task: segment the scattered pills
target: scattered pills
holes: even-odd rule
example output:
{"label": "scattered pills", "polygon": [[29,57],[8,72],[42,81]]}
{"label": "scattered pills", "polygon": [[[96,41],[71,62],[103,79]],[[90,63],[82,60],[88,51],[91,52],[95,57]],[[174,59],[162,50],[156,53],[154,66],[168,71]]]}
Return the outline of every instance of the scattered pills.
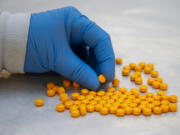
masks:
{"label": "scattered pills", "polygon": [[[63,86],[58,86],[51,82],[46,85],[47,89],[46,94],[50,97],[54,97],[56,93],[59,97],[61,104],[56,105],[56,112],[64,112],[65,109],[69,110],[71,117],[75,118],[88,115],[87,112],[91,113],[96,111],[103,115],[112,114],[118,116],[118,117],[131,114],[135,116],[138,116],[142,114],[145,116],[151,116],[153,111],[153,114],[157,114],[172,112],[176,112],[178,108],[177,105],[178,97],[175,95],[166,95],[165,90],[169,89],[168,88],[168,84],[163,82],[163,78],[159,77],[158,78],[159,74],[157,70],[154,70],[154,65],[151,63],[146,64],[145,62],[141,62],[137,64],[132,62],[130,64],[123,67],[122,74],[124,76],[128,76],[132,72],[134,72],[130,75],[130,79],[134,84],[140,85],[139,89],[135,88],[131,88],[129,91],[126,87],[119,87],[121,81],[117,78],[114,78],[112,82],[112,86],[103,90],[94,91],[83,88],[80,91],[80,85],[77,83],[66,79],[62,81]],[[143,69],[145,74],[149,74],[152,76],[147,79],[147,84],[151,86],[155,89],[160,89],[156,93],[148,91],[147,85],[142,85],[144,77],[142,74]],[[78,92],[73,92],[71,95],[71,100],[65,88],[71,87],[72,82],[73,89]],[[35,106],[39,107],[44,105],[43,99],[35,99]],[[101,73],[98,77],[100,83],[106,83],[106,77]],[[116,58],[116,64],[122,64],[122,58]],[[143,95],[140,93],[145,93]]]}

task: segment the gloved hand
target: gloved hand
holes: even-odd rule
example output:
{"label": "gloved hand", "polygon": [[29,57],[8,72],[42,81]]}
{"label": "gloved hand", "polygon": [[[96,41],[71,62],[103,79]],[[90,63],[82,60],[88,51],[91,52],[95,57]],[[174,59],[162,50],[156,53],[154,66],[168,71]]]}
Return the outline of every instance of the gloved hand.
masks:
{"label": "gloved hand", "polygon": [[64,8],[58,9],[40,13],[35,13],[31,15],[29,30],[27,46],[25,62],[24,69],[25,72],[42,73],[43,72],[54,71],[67,78],[78,83],[83,86],[91,89],[96,90],[100,85],[98,79],[98,75],[101,73],[105,75],[108,81],[112,81],[114,77],[115,65],[115,58],[111,43],[110,36],[102,29],[98,25],[91,21],[85,16],[80,13],[76,8],[72,7],[66,7]]}

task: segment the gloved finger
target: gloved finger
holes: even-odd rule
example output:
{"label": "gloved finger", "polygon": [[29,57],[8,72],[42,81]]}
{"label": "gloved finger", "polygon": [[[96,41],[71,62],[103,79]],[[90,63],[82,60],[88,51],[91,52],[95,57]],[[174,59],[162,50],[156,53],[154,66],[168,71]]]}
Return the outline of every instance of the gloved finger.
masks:
{"label": "gloved finger", "polygon": [[[92,90],[96,90],[100,85],[97,74],[96,73],[93,69],[84,62],[76,55],[75,54],[70,48],[68,51],[66,49],[66,56],[62,56],[64,57],[64,59],[61,58],[63,57],[57,53],[57,57],[55,71],[67,78],[78,83],[83,86],[88,88]],[[60,47],[59,49],[61,49]]]}
{"label": "gloved finger", "polygon": [[81,15],[75,19],[76,20],[72,22],[72,35],[71,39],[72,39],[71,43],[72,43],[76,46],[77,44],[81,44],[83,43],[87,45],[93,49],[97,62],[99,66],[100,72],[106,76],[107,80],[108,81],[112,81],[114,77],[115,67],[115,58],[112,46],[110,37],[108,33],[107,33],[101,28],[98,25],[91,21],[86,17],[82,15]]}
{"label": "gloved finger", "polygon": [[97,62],[99,66],[100,72],[106,76],[107,80],[108,81],[112,81],[114,77],[115,67],[115,58],[111,42],[110,37],[106,32],[99,27],[99,26],[92,22],[86,28],[86,30],[84,30],[83,41],[92,48],[93,48],[94,53],[97,60]]}

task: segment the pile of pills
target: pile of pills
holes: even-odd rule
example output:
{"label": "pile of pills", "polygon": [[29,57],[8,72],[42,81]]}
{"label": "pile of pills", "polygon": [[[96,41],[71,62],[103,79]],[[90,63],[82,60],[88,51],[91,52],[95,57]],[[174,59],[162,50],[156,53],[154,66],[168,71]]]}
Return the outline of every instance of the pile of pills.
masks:
{"label": "pile of pills", "polygon": [[[117,116],[132,115],[138,116],[142,114],[145,116],[150,116],[154,114],[158,115],[162,113],[173,112],[177,112],[177,106],[176,102],[178,101],[178,97],[175,95],[166,95],[165,91],[168,89],[168,84],[163,82],[163,79],[159,77],[159,74],[157,70],[154,70],[154,65],[151,63],[147,64],[141,61],[138,65],[135,63],[131,63],[127,66],[123,66],[122,75],[124,76],[128,76],[130,75],[130,80],[139,86],[139,90],[138,88],[132,88],[128,91],[126,87],[119,87],[120,80],[116,78],[112,81],[112,87],[106,89],[106,91],[102,90],[97,91],[91,91],[87,89],[81,89],[80,92],[75,92],[71,94],[71,96],[67,94],[65,88],[74,87],[72,88],[79,89],[80,85],[75,82],[72,82],[68,80],[63,80],[63,86],[58,86],[53,83],[47,83],[47,89],[46,93],[48,97],[52,97],[58,94],[60,99],[61,103],[56,106],[56,112],[64,112],[66,108],[70,113],[70,115],[74,118],[81,116],[85,116],[87,113],[98,112],[102,115],[113,114]],[[147,85],[144,86],[143,81],[142,74],[143,72],[152,76],[147,80]],[[43,99],[35,99],[35,105],[38,107],[45,105]],[[97,77],[102,84],[106,82],[106,78],[102,73]],[[155,89],[159,89],[156,94],[148,91],[148,85],[153,86],[151,87]],[[116,64],[122,64],[122,58],[116,58]],[[135,71],[131,75],[131,71]],[[145,95],[140,94],[145,92]]]}

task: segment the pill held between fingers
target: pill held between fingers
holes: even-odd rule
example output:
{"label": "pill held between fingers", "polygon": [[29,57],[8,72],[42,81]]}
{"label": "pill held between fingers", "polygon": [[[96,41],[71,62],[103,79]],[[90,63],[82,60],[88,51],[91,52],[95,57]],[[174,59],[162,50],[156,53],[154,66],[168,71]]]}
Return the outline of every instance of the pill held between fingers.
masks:
{"label": "pill held between fingers", "polygon": [[44,100],[42,99],[36,99],[35,101],[35,105],[38,107],[40,107],[44,105]]}
{"label": "pill held between fingers", "polygon": [[105,83],[106,81],[106,77],[102,74],[101,73],[98,77],[100,83]]}

